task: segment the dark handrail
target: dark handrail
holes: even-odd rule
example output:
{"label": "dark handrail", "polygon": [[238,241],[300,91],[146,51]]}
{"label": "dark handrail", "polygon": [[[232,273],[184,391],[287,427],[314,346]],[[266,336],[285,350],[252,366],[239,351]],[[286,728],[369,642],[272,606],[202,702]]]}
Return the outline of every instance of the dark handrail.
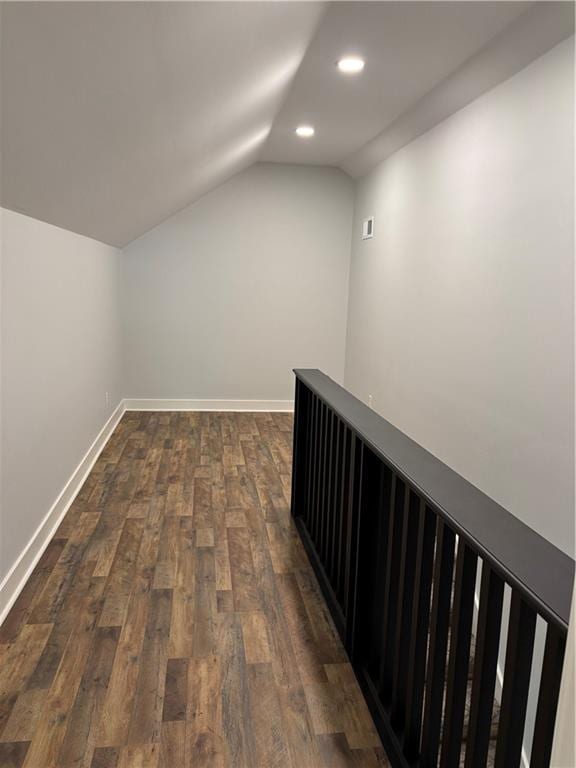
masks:
{"label": "dark handrail", "polygon": [[344,423],[384,462],[423,497],[428,505],[447,520],[455,532],[473,544],[484,559],[512,585],[516,587],[544,618],[566,630],[568,625],[574,578],[575,563],[572,559],[429,452],[317,369],[295,369],[296,377],[327,403]]}

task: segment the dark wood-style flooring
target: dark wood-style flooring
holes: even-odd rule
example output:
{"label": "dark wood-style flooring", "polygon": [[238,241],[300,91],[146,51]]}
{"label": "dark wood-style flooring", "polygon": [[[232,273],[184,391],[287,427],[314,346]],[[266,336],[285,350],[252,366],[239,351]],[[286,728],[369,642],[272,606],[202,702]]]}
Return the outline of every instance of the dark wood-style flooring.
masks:
{"label": "dark wood-style flooring", "polygon": [[22,768],[293,768],[389,766],[377,735],[290,519],[289,506],[292,417],[287,414],[129,412],[124,416],[0,630],[0,766]]}

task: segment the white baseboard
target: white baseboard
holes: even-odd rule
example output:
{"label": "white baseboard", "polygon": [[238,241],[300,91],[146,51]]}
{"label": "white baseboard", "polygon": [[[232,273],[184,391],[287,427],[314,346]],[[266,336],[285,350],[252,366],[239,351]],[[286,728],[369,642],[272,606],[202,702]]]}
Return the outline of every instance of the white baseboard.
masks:
{"label": "white baseboard", "polygon": [[49,543],[104,447],[125,412],[124,401],[121,401],[104,426],[67,482],[60,494],[39,525],[27,545],[0,584],[0,625],[3,622]]}
{"label": "white baseboard", "polygon": [[294,400],[235,400],[177,399],[133,399],[129,398],[124,400],[125,409],[129,411],[221,411],[244,412],[292,412],[294,408]]}

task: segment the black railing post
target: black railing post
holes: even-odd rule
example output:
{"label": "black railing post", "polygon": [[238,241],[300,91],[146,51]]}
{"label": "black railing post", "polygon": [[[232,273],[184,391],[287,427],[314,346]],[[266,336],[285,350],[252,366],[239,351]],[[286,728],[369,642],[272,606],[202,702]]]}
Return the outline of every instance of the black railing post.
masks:
{"label": "black railing post", "polygon": [[477,564],[477,557],[461,538],[459,542],[455,576],[447,683],[441,760],[440,764],[441,768],[449,768],[458,764],[461,750],[464,721],[472,626],[474,607],[474,598]]}
{"label": "black railing post", "polygon": [[426,695],[423,726],[421,768],[436,768],[439,750],[442,722],[442,712],[450,616],[452,579],[455,543],[455,533],[442,521],[438,519],[437,545],[433,585],[433,592],[428,659]]}
{"label": "black railing post", "polygon": [[306,445],[307,431],[306,427],[308,398],[308,392],[297,378],[295,389],[294,423],[293,442],[293,460],[291,494],[291,512],[293,516],[302,515],[304,511],[305,501],[305,488],[304,479],[306,471]]}
{"label": "black railing post", "polygon": [[346,642],[351,658],[354,658],[355,650],[355,627],[357,616],[358,558],[359,551],[360,517],[359,512],[362,501],[362,490],[361,481],[363,469],[364,451],[362,443],[353,437],[351,453],[348,507],[346,541],[345,592],[346,598]]}
{"label": "black railing post", "polygon": [[414,596],[412,608],[412,631],[408,651],[408,673],[405,715],[404,751],[408,760],[414,761],[419,753],[424,695],[426,660],[428,638],[436,524],[436,517],[426,506],[425,501],[420,501]]}
{"label": "black railing post", "polygon": [[550,765],[555,723],[561,682],[566,643],[566,637],[554,625],[548,625],[539,695],[536,715],[535,728],[530,760],[530,768],[545,768]]}
{"label": "black railing post", "polygon": [[465,764],[465,768],[484,768],[487,760],[491,731],[495,685],[496,680],[504,588],[504,583],[490,567],[487,563],[483,563],[477,629],[477,633],[471,697],[470,718]]}
{"label": "black railing post", "polygon": [[517,590],[512,590],[505,666],[500,719],[495,760],[495,768],[515,768],[520,765],[530,681],[536,621],[536,613],[525,601]]}

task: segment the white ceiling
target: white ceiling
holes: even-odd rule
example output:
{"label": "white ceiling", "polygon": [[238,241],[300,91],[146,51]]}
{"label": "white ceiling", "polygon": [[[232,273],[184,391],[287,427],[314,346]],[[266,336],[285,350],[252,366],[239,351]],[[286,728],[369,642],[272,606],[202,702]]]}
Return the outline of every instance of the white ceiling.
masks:
{"label": "white ceiling", "polygon": [[[525,42],[539,36],[539,46],[550,46],[574,30],[561,19],[553,29],[543,16],[554,6],[572,7],[570,3],[480,2],[340,2],[329,5],[309,2],[81,2],[2,3],[1,38],[1,201],[4,206],[121,247],[257,160],[338,165],[357,175],[388,152],[447,115],[429,105],[443,102],[454,111],[486,81],[477,74],[490,69],[490,84],[512,74],[510,61],[518,69],[544,50]],[[335,69],[335,62],[344,53],[358,53],[366,58],[366,70],[357,77],[344,77]],[[470,72],[459,99],[439,98],[441,87],[454,81],[455,73]],[[507,67],[491,67],[494,39],[502,49],[523,49],[522,56],[507,56]],[[313,122],[317,135],[309,142],[295,138],[293,130],[300,122]],[[542,15],[531,20],[531,39],[525,21],[537,9]]]}

